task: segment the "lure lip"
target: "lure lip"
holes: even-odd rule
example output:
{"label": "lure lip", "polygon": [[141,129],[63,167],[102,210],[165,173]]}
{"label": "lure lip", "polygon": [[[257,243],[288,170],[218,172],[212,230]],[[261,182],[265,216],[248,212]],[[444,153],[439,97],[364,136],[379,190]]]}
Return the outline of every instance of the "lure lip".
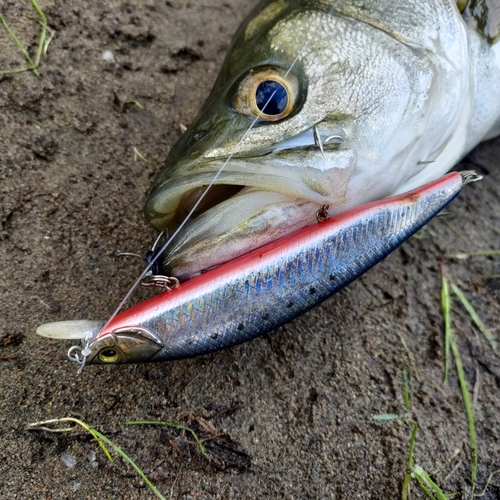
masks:
{"label": "lure lip", "polygon": [[92,338],[96,336],[104,324],[104,321],[76,320],[68,320],[64,321],[54,322],[43,324],[37,327],[36,332],[39,335],[48,338],[62,340],[82,340],[88,338]]}

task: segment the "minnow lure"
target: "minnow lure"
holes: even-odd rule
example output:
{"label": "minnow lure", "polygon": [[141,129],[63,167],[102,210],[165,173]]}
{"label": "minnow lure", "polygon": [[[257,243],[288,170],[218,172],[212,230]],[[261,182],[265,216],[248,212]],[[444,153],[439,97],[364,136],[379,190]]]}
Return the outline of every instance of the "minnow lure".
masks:
{"label": "minnow lure", "polygon": [[85,363],[109,364],[153,362],[183,359],[218,351],[247,341],[266,333],[302,314],[349,284],[381,260],[431,219],[458,194],[464,185],[479,179],[473,171],[449,174],[420,188],[399,196],[367,204],[303,229],[186,281],[176,288],[162,293],[120,313],[104,326],[104,322],[75,321],[46,324],[39,327],[36,332],[45,337],[82,339],[82,345],[70,348],[70,359],[78,361],[82,368]]}

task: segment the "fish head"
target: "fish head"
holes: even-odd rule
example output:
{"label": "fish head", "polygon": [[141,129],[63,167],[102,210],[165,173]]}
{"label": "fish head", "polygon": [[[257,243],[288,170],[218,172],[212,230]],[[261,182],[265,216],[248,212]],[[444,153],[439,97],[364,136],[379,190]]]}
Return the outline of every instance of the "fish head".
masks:
{"label": "fish head", "polygon": [[[347,43],[360,37],[356,32],[344,29],[344,39],[336,42],[330,31],[329,6],[324,2],[306,2],[277,0],[264,2],[250,15],[237,32],[214,87],[198,117],[173,147],[145,205],[146,218],[158,230],[175,230],[199,201],[192,217],[173,240],[164,257],[165,272],[182,280],[316,222],[316,215],[321,206],[328,206],[331,213],[338,213],[360,203],[390,194],[398,178],[389,172],[383,183],[376,177],[380,169],[379,154],[400,124],[399,117],[406,108],[404,103],[397,106],[386,97],[382,107],[378,95],[384,93],[381,83],[367,81],[368,76],[352,66],[370,66],[369,56],[357,62],[349,52],[363,50],[362,42],[357,41],[353,50]],[[370,174],[361,181],[353,181],[361,170]],[[384,113],[389,116],[383,124],[377,122]],[[355,69],[360,74],[361,83],[356,80]],[[200,198],[210,184],[210,189],[199,203]],[[378,161],[378,170],[369,168]],[[371,108],[378,107],[374,119]],[[377,136],[377,126],[384,131]],[[368,134],[368,140],[359,140]]]}

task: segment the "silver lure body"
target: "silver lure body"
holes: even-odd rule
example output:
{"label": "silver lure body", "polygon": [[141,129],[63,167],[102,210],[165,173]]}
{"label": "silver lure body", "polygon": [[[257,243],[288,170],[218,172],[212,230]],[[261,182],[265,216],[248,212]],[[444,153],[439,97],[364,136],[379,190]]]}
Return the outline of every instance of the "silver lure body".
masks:
{"label": "silver lure body", "polygon": [[96,326],[92,339],[87,339],[83,353],[89,363],[129,363],[167,361],[192,357],[224,349],[249,340],[266,333],[300,315],[346,286],[382,259],[427,222],[458,194],[464,183],[463,177],[456,172],[410,193],[355,209],[332,219],[322,222],[248,254],[188,281],[178,288],[147,300],[119,314],[102,330]]}

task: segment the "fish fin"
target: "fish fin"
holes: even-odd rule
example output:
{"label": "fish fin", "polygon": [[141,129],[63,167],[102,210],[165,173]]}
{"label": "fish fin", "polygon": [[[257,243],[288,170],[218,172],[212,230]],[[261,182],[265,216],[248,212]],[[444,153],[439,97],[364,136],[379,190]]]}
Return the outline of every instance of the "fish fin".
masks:
{"label": "fish fin", "polygon": [[477,31],[483,34],[490,44],[494,44],[500,40],[500,2],[497,0],[457,0],[457,5],[465,21],[473,27]]}

